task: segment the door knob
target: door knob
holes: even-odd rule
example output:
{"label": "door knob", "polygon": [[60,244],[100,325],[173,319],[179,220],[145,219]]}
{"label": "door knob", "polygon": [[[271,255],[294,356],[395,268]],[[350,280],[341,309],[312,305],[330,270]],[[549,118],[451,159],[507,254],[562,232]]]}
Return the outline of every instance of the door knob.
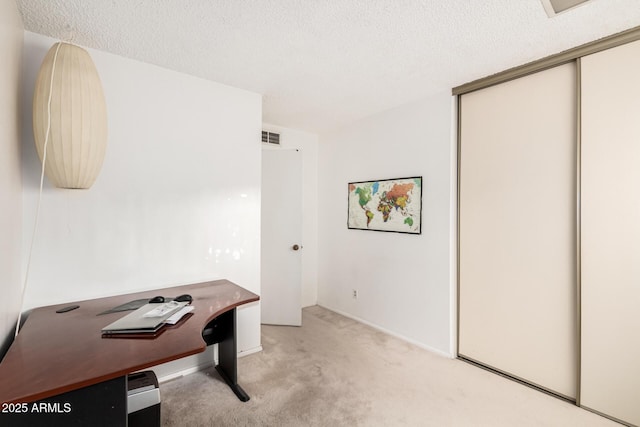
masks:
{"label": "door knob", "polygon": [[299,250],[302,247],[296,244],[294,244],[292,248],[295,251]]}

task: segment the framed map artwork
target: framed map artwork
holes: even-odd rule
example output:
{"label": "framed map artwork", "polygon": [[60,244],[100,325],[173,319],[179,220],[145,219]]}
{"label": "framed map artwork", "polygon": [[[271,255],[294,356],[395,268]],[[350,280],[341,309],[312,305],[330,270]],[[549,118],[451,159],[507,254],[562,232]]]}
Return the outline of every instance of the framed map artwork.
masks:
{"label": "framed map artwork", "polygon": [[348,229],[354,229],[395,232],[415,234],[421,234],[422,188],[422,177],[402,178],[348,183]]}

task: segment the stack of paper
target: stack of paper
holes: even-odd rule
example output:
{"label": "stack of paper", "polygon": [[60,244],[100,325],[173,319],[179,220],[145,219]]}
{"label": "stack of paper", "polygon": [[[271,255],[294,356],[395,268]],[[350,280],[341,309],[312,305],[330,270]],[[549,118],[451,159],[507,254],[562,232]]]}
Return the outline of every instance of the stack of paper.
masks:
{"label": "stack of paper", "polygon": [[165,322],[167,324],[173,325],[175,324],[185,315],[193,311],[196,307],[189,305],[182,308],[174,314],[169,317]]}

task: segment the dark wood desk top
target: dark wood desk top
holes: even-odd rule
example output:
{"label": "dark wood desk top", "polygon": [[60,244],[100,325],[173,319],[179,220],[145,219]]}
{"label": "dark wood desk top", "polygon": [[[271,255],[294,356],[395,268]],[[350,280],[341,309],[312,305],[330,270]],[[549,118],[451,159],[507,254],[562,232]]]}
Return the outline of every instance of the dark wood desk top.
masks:
{"label": "dark wood desk top", "polygon": [[[259,296],[225,280],[195,284],[37,308],[32,311],[0,365],[0,403],[11,402],[32,402],[111,379],[152,366],[202,352],[207,348],[202,336],[202,329],[213,319],[223,313],[243,304],[259,300]],[[101,315],[97,314],[129,301],[157,296],[174,297],[182,294],[190,294],[193,298],[192,304],[195,308],[192,316],[175,328],[168,329],[157,337],[151,339],[101,338],[101,328],[131,312],[120,312]],[[79,309],[57,315],[56,310],[72,304],[79,304]]]}

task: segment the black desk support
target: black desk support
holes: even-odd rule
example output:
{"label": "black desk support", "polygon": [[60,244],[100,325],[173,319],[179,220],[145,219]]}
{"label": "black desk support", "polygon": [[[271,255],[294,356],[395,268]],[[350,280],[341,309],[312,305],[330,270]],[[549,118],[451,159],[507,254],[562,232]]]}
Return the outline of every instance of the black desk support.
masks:
{"label": "black desk support", "polygon": [[[237,342],[236,319],[236,308],[219,316],[208,325],[203,333],[203,337],[208,345],[218,343],[218,354],[219,362],[216,369],[221,376],[241,401],[247,402],[250,398],[237,382]],[[207,330],[215,330],[218,332],[205,335]]]}

